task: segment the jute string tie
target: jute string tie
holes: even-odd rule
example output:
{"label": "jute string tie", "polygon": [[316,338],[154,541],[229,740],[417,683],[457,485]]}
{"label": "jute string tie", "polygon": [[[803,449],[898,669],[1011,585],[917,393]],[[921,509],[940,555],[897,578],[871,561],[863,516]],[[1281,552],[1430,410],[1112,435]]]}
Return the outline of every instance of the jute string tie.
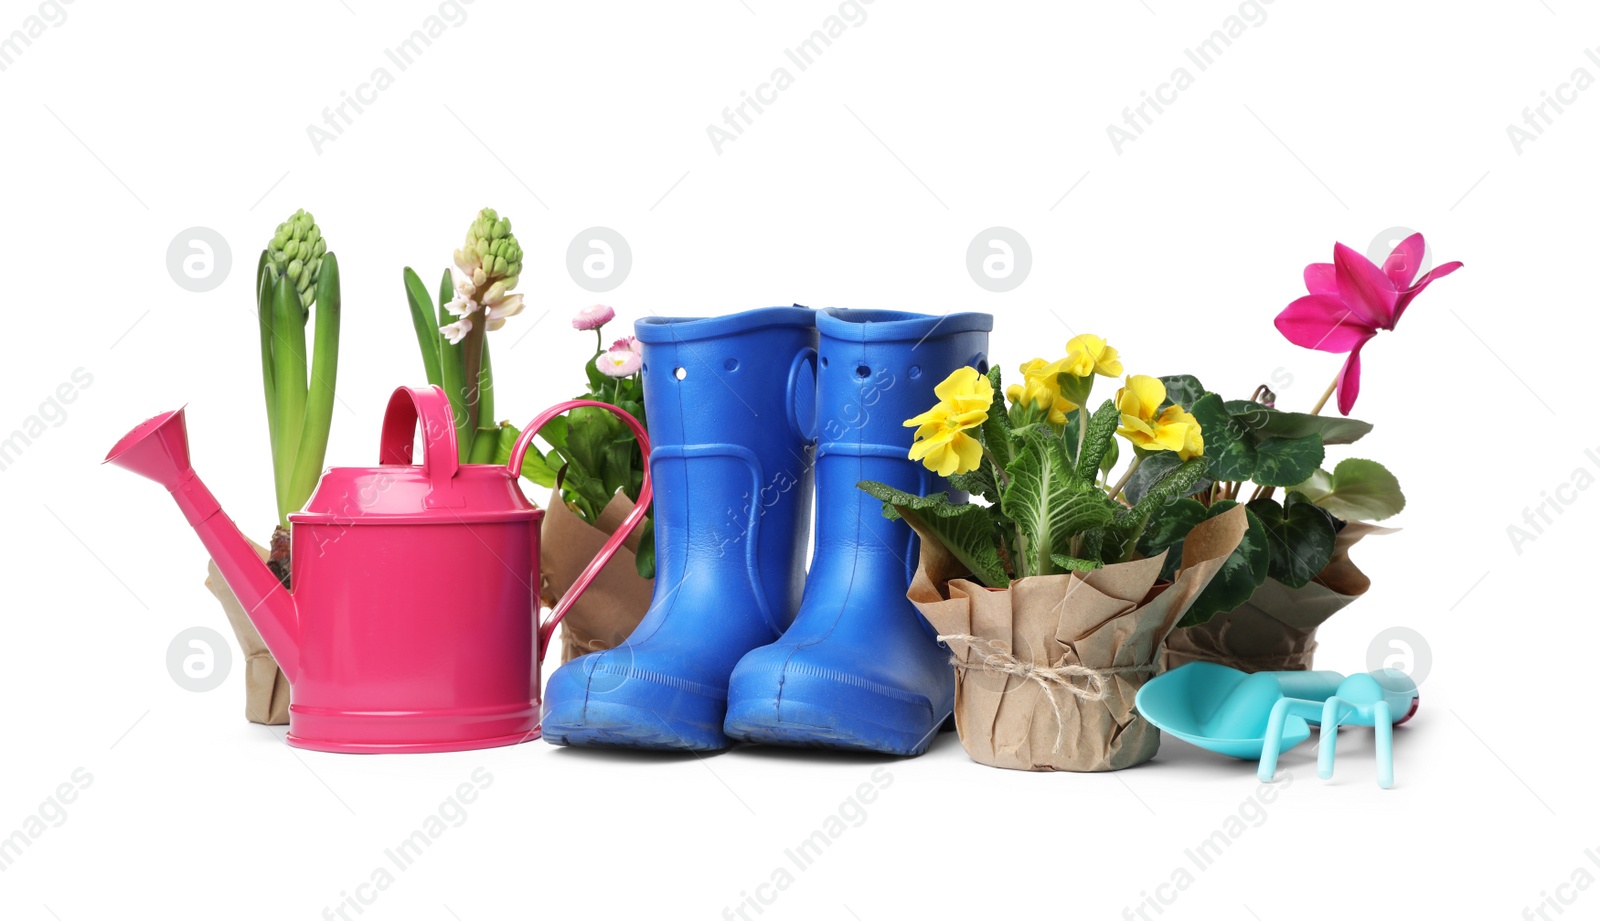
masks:
{"label": "jute string tie", "polygon": [[[1109,692],[1110,678],[1116,675],[1152,673],[1157,669],[1156,663],[1098,668],[1075,664],[1043,665],[1018,659],[1004,643],[968,634],[944,634],[937,637],[940,642],[963,641],[979,657],[972,661],[963,661],[953,656],[950,663],[959,671],[987,671],[1016,677],[1038,684],[1051,705],[1056,718],[1056,736],[1053,752],[1059,753],[1063,739],[1066,718],[1056,691],[1064,691],[1086,702],[1104,701]],[[1081,686],[1073,680],[1082,679]]]}

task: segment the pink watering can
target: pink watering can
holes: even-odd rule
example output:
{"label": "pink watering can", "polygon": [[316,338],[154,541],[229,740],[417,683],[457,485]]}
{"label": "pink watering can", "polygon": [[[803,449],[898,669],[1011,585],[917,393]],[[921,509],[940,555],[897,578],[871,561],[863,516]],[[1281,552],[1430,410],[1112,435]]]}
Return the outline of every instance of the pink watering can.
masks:
{"label": "pink watering can", "polygon": [[[526,499],[517,482],[531,437],[549,420],[575,407],[608,409],[629,426],[648,458],[648,437],[637,420],[618,408],[594,401],[566,401],[546,410],[524,428],[507,465],[460,464],[450,403],[442,390],[400,387],[387,405],[378,466],[329,468],[303,510],[291,515],[293,593],[284,589],[191,469],[182,408],[141,423],[114,446],[105,460],[165,485],[200,538],[291,684],[290,745],[330,752],[438,752],[514,744],[540,737],[541,661],[556,626],[647,512],[652,494],[648,469],[635,508],[535,631],[540,595],[539,536],[543,512]],[[422,465],[412,465],[412,443],[420,419],[426,449]]]}

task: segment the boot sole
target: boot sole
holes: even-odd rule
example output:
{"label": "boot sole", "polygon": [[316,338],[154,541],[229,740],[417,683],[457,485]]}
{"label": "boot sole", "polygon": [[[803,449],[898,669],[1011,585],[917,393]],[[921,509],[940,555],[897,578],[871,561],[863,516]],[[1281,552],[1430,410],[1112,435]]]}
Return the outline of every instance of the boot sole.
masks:
{"label": "boot sole", "polygon": [[835,708],[814,705],[785,697],[782,702],[783,719],[773,719],[778,702],[771,700],[740,701],[731,705],[723,729],[725,734],[733,739],[778,746],[868,752],[914,757],[925,752],[951,714],[940,714],[924,729],[907,730],[857,718],[844,719]]}
{"label": "boot sole", "polygon": [[728,747],[733,743],[722,731],[721,726],[711,726],[668,719],[651,710],[614,702],[591,700],[579,706],[580,714],[567,714],[554,710],[546,714],[542,724],[544,740],[553,744],[576,747],[692,751],[717,751]]}

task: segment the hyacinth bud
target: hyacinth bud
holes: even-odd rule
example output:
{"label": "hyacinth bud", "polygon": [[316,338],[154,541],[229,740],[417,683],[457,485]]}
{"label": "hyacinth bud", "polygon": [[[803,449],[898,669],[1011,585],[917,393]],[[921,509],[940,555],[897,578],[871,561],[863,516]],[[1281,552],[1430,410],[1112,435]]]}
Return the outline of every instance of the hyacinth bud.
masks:
{"label": "hyacinth bud", "polygon": [[308,311],[315,299],[317,282],[326,250],[326,243],[312,215],[302,209],[278,226],[268,246],[269,264],[277,277],[286,277],[294,285],[302,307]]}
{"label": "hyacinth bud", "polygon": [[522,266],[522,250],[511,230],[511,220],[500,217],[493,209],[484,208],[469,227],[463,247],[454,252],[455,261],[462,271],[470,275],[478,288],[503,282],[502,292],[514,286]]}

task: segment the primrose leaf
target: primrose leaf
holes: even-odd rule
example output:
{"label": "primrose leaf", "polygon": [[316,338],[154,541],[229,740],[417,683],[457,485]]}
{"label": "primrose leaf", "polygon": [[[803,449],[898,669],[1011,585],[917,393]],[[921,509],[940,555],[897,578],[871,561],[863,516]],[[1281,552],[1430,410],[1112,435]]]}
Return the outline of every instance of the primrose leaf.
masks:
{"label": "primrose leaf", "polygon": [[1082,572],[1091,571],[1101,568],[1103,564],[1099,561],[1054,554],[1051,561],[1060,569],[1066,572],[1078,571]]}
{"label": "primrose leaf", "polygon": [[1006,468],[1011,480],[1002,492],[1002,509],[1016,524],[1022,541],[1016,561],[1018,576],[1052,573],[1052,555],[1071,556],[1071,539],[1086,531],[1110,524],[1121,507],[1102,492],[1094,482],[1079,476],[1069,463],[1059,438],[1052,433],[1034,430]]}
{"label": "primrose leaf", "polygon": [[989,370],[987,376],[993,391],[993,396],[987,419],[981,424],[980,429],[985,447],[1002,469],[1008,465],[1013,454],[1012,427],[1005,403],[1000,367],[996,365]]}
{"label": "primrose leaf", "polygon": [[[1148,455],[1136,470],[1124,489],[1123,494],[1128,501],[1137,504],[1154,484],[1182,464],[1174,452],[1163,451],[1155,454]],[[1210,478],[1202,478],[1188,494],[1193,494],[1209,487],[1211,482]]]}
{"label": "primrose leaf", "polygon": [[1080,477],[1092,483],[1095,479],[1104,457],[1112,445],[1116,429],[1120,423],[1120,414],[1112,400],[1106,400],[1090,417],[1084,440],[1083,450],[1076,463],[1077,472]]}
{"label": "primrose leaf", "polygon": [[861,481],[857,487],[885,503],[885,516],[903,518],[924,540],[935,539],[987,587],[1006,588],[1010,581],[996,546],[998,532],[987,508],[973,504],[951,504],[944,492],[919,497],[876,481]]}

